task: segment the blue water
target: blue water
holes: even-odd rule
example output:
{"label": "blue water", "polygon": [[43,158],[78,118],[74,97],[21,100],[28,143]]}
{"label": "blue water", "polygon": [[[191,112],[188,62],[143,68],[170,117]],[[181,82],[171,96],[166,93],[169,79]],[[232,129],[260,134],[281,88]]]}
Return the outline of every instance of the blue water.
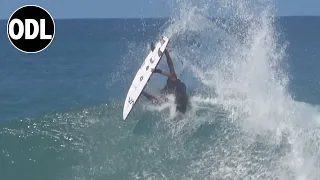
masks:
{"label": "blue water", "polygon": [[[212,24],[202,29],[201,25],[208,25],[207,21],[200,19],[189,20],[182,18],[158,19],[100,19],[56,20],[56,33],[54,41],[46,50],[38,54],[23,54],[11,45],[6,35],[6,21],[0,21],[1,62],[0,71],[0,179],[33,179],[190,179],[299,179],[319,179],[320,141],[320,133],[313,129],[319,126],[319,111],[314,109],[320,104],[320,77],[318,70],[320,63],[320,17],[281,17],[272,22],[267,19],[266,26],[253,28],[253,32],[244,28],[238,31],[241,26],[227,28],[229,33],[218,24],[228,20],[209,19]],[[170,120],[168,112],[158,108],[148,110],[148,104],[143,98],[126,122],[122,120],[122,104],[135,72],[148,52],[148,45],[163,33],[168,35],[173,39],[169,47],[179,74],[186,83],[196,105],[185,121],[177,122]],[[150,90],[154,93],[164,84],[165,78],[156,77],[151,80]],[[276,65],[275,71],[264,67]],[[237,52],[246,57],[237,59]],[[167,68],[163,60],[159,67]],[[178,23],[184,22],[192,27],[184,26]],[[265,20],[262,14],[256,20]],[[236,46],[237,42],[242,42],[243,46]],[[311,125],[306,127],[300,124]],[[240,35],[243,39],[238,41]]]}
{"label": "blue water", "polygon": [[[160,26],[165,23],[166,19],[128,19],[104,19],[100,20],[57,20],[57,35],[49,48],[42,53],[33,55],[20,53],[10,44],[5,33],[6,21],[1,22],[2,31],[0,40],[6,44],[1,53],[1,95],[2,99],[1,106],[1,120],[9,120],[42,115],[55,110],[60,111],[78,107],[85,107],[107,103],[110,100],[124,98],[128,85],[123,83],[113,84],[111,77],[114,70],[124,59],[124,54],[128,52],[128,42],[143,43],[147,45],[158,35]],[[319,17],[281,17],[278,21],[283,33],[284,39],[290,43],[286,50],[289,64],[290,88],[291,93],[299,100],[314,104],[320,104],[319,89],[319,76],[317,71],[319,56],[318,48],[320,44],[319,38],[320,22]],[[146,54],[139,54],[139,58],[143,59]],[[113,88],[106,88],[112,83]],[[126,82],[132,80],[127,77]]]}
{"label": "blue water", "polygon": [[[5,27],[6,22],[2,20],[1,24],[2,28],[1,41],[5,43],[5,47],[1,52],[1,58],[2,62],[1,71],[1,96],[5,99],[0,103],[3,111],[1,119],[6,120],[35,116],[56,110],[63,110],[71,108],[102,104],[107,102],[110,98],[115,99],[122,97],[128,85],[115,89],[107,89],[106,86],[111,82],[110,77],[116,67],[121,63],[123,55],[128,51],[127,41],[142,42],[149,38],[151,42],[156,32],[157,26],[148,29],[143,32],[139,32],[142,27],[140,20],[58,20],[56,23],[56,36],[51,46],[47,50],[40,54],[30,55],[17,52],[7,39]],[[150,26],[157,25],[157,20],[145,20]],[[140,59],[145,55],[140,54]],[[78,28],[78,32],[73,30]],[[132,27],[136,24],[137,28]],[[119,23],[118,27],[114,25]]]}

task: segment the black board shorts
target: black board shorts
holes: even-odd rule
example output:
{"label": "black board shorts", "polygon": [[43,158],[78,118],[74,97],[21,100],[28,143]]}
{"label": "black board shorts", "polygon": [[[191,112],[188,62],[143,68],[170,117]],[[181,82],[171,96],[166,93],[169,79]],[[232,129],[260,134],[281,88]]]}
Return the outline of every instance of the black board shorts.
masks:
{"label": "black board shorts", "polygon": [[176,103],[177,107],[176,105],[176,110],[184,114],[186,112],[188,103],[188,98],[187,96],[183,96],[178,99],[176,99]]}
{"label": "black board shorts", "polygon": [[166,86],[162,89],[162,92],[172,94],[176,95],[175,96],[176,106],[176,110],[184,114],[186,112],[189,101],[188,94],[187,96],[186,90],[186,86],[182,81],[178,79],[174,81],[172,81],[169,79],[168,78]]}

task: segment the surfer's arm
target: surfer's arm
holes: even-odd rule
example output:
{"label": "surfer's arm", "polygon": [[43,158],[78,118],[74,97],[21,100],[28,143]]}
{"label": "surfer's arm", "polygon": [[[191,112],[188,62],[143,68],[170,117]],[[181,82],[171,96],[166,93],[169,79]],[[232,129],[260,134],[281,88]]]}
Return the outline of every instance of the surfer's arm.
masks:
{"label": "surfer's arm", "polygon": [[171,58],[167,49],[164,50],[164,51],[167,61],[168,66],[171,74],[176,78],[177,78],[175,71],[173,62]]}
{"label": "surfer's arm", "polygon": [[176,76],[169,72],[164,70],[158,69],[154,69],[153,71],[154,73],[158,73],[168,77],[169,79],[174,81],[175,80],[177,79]]}
{"label": "surfer's arm", "polygon": [[158,97],[157,99],[155,96],[154,96],[144,91],[142,91],[142,95],[143,95],[150,101],[157,103],[159,103]]}

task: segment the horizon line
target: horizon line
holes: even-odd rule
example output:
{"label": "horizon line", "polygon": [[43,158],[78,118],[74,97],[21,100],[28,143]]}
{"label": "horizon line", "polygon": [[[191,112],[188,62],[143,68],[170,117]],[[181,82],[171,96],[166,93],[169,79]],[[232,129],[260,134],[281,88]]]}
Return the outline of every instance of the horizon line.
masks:
{"label": "horizon line", "polygon": [[[86,20],[103,19],[168,19],[171,17],[77,17],[65,18],[57,17],[59,18],[54,18],[54,20]],[[274,16],[277,17],[320,17],[320,15],[282,15],[280,16]],[[9,20],[7,19],[6,19],[0,18],[0,20]],[[214,18],[216,17],[212,17],[210,18]]]}

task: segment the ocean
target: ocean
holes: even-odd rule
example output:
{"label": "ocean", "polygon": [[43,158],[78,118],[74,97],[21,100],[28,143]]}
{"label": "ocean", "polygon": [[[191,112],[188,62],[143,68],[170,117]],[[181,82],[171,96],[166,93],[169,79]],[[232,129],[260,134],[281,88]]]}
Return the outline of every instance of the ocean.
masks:
{"label": "ocean", "polygon": [[[207,18],[212,16],[211,9],[186,4],[176,5],[179,10],[167,18],[125,19],[56,19],[56,35],[51,45],[39,54],[24,54],[13,47],[8,40],[6,32],[6,21],[0,21],[0,98],[0,180],[91,180],[160,179],[207,180],[211,179],[308,180],[320,180],[320,108],[320,75],[318,70],[320,65],[320,17],[275,17],[273,7],[257,5],[250,9],[240,5],[240,1],[234,4],[213,4],[220,7],[216,14],[226,18]],[[181,121],[174,121],[174,104],[170,103],[159,106],[151,105],[145,98],[141,97],[126,121],[122,120],[122,112],[125,96],[135,73],[148,53],[150,43],[155,41],[163,34],[171,38],[168,48],[173,60],[179,78],[186,83],[192,106]],[[166,78],[154,74],[147,87],[148,91],[155,94],[165,85]],[[167,68],[164,57],[158,66],[163,69]]]}

